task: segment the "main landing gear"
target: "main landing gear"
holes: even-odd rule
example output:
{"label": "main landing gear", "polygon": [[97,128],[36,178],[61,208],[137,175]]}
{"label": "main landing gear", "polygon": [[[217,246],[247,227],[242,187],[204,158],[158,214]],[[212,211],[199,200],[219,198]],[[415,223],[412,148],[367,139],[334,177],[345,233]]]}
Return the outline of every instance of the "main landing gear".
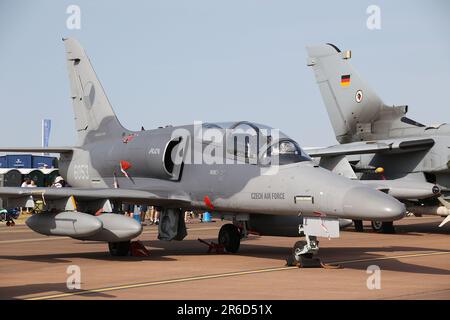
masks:
{"label": "main landing gear", "polygon": [[363,225],[363,221],[361,220],[353,220],[354,226],[356,232],[363,232],[364,230]]}
{"label": "main landing gear", "polygon": [[[371,226],[374,231],[386,234],[391,234],[395,233],[395,229],[392,221],[380,222],[382,221],[371,221]],[[363,232],[364,230],[363,225],[363,221],[361,220],[353,220],[355,231],[359,232]]]}
{"label": "main landing gear", "polygon": [[223,246],[227,252],[234,253],[238,251],[240,246],[241,234],[238,228],[238,227],[233,224],[226,224],[221,227],[221,228],[219,232],[218,239],[219,245]]}
{"label": "main landing gear", "polygon": [[110,242],[108,243],[111,256],[126,256],[129,254],[130,250],[131,242],[129,241],[125,241],[123,242]]}
{"label": "main landing gear", "polygon": [[392,221],[383,222],[379,221],[372,221],[371,224],[372,228],[374,231],[383,233],[387,234],[391,234],[395,233],[395,229]]}

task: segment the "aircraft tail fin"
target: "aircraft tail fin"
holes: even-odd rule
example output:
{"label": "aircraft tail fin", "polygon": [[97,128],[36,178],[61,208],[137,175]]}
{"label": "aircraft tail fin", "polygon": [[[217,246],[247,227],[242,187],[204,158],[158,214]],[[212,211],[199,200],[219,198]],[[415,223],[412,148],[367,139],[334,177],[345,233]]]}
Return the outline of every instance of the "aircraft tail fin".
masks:
{"label": "aircraft tail fin", "polygon": [[66,51],[66,55],[68,71],[70,82],[71,95],[75,119],[75,124],[78,135],[79,145],[86,144],[105,137],[118,136],[122,136],[123,132],[127,131],[119,122],[112,108],[110,103],[86,53],[78,41],[72,38],[63,39]]}
{"label": "aircraft tail fin", "polygon": [[340,143],[344,143],[352,141],[352,136],[365,129],[378,119],[383,108],[384,104],[378,96],[360,76],[353,66],[349,62],[351,55],[350,51],[341,52],[337,47],[331,44],[312,46],[306,47],[309,58],[307,64],[313,68],[317,83],[319,88],[337,139]]}

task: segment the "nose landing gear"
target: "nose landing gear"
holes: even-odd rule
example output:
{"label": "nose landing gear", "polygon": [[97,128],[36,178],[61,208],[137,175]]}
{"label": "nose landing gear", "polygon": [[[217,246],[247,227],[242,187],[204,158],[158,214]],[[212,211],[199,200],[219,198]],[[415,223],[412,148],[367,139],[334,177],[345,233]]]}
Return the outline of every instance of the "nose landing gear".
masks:
{"label": "nose landing gear", "polygon": [[304,230],[302,225],[299,225],[299,234],[305,236],[305,240],[297,241],[294,246],[291,254],[286,260],[286,266],[297,266],[300,268],[318,268],[320,267],[330,269],[337,269],[341,267],[338,265],[325,264],[318,258],[313,257],[318,253],[319,249],[319,242],[316,236],[312,236],[307,234]]}
{"label": "nose landing gear", "polygon": [[314,257],[314,255],[318,253],[319,247],[319,242],[315,236],[311,236],[305,235],[306,241],[302,240],[295,243],[293,247],[293,251],[291,256],[289,256],[286,262],[287,266],[293,266],[297,265],[298,267],[305,268],[316,268],[322,266],[320,259]]}

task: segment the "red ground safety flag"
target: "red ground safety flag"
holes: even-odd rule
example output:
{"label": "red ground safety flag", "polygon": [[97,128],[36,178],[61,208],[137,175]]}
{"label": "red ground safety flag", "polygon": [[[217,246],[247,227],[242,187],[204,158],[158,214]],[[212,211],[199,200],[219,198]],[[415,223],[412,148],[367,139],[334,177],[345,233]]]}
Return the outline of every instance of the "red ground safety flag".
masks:
{"label": "red ground safety flag", "polygon": [[211,209],[214,209],[214,207],[211,201],[208,196],[205,196],[204,198],[204,202],[206,205],[207,206]]}
{"label": "red ground safety flag", "polygon": [[123,174],[128,178],[129,178],[129,176],[127,172],[125,171],[128,170],[130,167],[131,169],[131,164],[129,162],[122,160],[120,162],[120,169]]}

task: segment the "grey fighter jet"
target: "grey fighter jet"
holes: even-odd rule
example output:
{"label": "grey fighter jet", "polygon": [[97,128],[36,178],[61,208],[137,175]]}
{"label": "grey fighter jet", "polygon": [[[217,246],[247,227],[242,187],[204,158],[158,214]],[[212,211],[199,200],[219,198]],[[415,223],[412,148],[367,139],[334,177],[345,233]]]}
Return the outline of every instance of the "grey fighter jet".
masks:
{"label": "grey fighter jet", "polygon": [[186,210],[207,211],[232,222],[223,226],[219,233],[219,242],[229,252],[238,252],[241,238],[251,231],[264,235],[291,236],[305,236],[306,240],[298,242],[295,247],[295,260],[309,258],[318,251],[317,237],[339,237],[339,218],[389,221],[402,218],[405,213],[404,205],[390,196],[335,174],[316,165],[294,140],[273,128],[244,121],[233,123],[198,123],[177,127],[167,126],[152,130],[133,131],[126,129],[119,123],[85,52],[75,39],[64,39],[78,142],[75,147],[25,148],[0,148],[1,151],[47,152],[60,154],[59,166],[61,174],[71,186],[66,188],[0,188],[0,196],[6,199],[9,207],[33,207],[38,199],[45,204],[45,211],[34,215],[25,222],[34,231],[47,235],[68,236],[76,239],[108,242],[111,255],[126,255],[130,249],[130,241],[141,233],[142,227],[136,220],[116,213],[122,203],[151,205],[161,207],[161,215],[158,233],[159,240],[182,240],[187,234],[182,213]]}
{"label": "grey fighter jet", "polygon": [[[408,106],[387,106],[360,76],[350,63],[351,51],[342,52],[334,44],[307,47],[308,57],[307,64],[312,68],[337,139],[340,145],[307,150],[312,157],[319,157],[324,166],[330,169],[345,168],[344,156],[346,156],[352,167],[346,169],[348,174],[352,168],[363,182],[392,195],[406,204],[408,211],[419,216],[424,214],[437,215],[446,217],[441,226],[450,220],[450,205],[447,201],[450,197],[450,124],[424,125],[407,117]],[[392,222],[373,222],[372,225],[375,230],[393,231]],[[362,221],[356,221],[357,229],[362,230]]]}

